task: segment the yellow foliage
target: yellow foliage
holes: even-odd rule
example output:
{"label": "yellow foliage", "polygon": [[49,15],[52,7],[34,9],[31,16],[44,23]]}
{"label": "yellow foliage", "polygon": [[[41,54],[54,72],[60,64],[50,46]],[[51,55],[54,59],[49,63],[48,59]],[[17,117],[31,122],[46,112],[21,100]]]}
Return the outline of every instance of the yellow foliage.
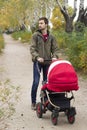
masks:
{"label": "yellow foliage", "polygon": [[59,29],[63,27],[64,23],[65,22],[62,14],[59,8],[57,7],[55,7],[52,12],[52,16],[51,20],[53,27],[53,29]]}
{"label": "yellow foliage", "polygon": [[10,26],[11,27],[12,26],[13,27],[17,25],[18,25],[18,17],[19,19],[18,15],[19,15],[17,11],[18,11],[18,6],[20,9],[20,5],[17,3],[21,0],[12,0],[9,2],[4,2],[4,3],[0,10],[0,19],[1,17],[0,22],[0,27],[1,29],[5,29],[9,27]]}

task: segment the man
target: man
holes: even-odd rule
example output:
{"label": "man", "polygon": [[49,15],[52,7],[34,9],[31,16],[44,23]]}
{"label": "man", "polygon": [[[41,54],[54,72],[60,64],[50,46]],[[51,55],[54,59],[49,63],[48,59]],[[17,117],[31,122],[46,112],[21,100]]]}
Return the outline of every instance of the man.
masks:
{"label": "man", "polygon": [[36,31],[33,35],[31,41],[30,51],[32,56],[33,66],[33,82],[31,92],[31,101],[32,105],[31,105],[33,110],[37,109],[36,108],[36,102],[37,90],[39,83],[40,77],[40,73],[42,69],[43,71],[43,81],[46,81],[47,79],[47,72],[49,65],[46,61],[47,60],[54,60],[58,58],[58,46],[54,37],[54,36],[49,33],[48,28],[48,19],[44,17],[41,17],[39,20],[39,30]]}

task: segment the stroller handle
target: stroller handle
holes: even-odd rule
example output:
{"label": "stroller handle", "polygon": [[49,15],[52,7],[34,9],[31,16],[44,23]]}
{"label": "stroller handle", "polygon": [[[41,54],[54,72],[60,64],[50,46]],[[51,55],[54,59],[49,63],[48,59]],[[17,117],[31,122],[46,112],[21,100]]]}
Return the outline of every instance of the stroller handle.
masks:
{"label": "stroller handle", "polygon": [[[36,63],[37,69],[39,74],[41,74],[41,72],[39,68],[39,63],[41,62],[37,61]],[[50,65],[52,61],[52,59],[46,59],[48,60],[44,60],[44,62],[49,62],[48,66],[49,65]],[[46,82],[47,81],[42,81],[42,84],[45,84]],[[43,62],[42,64],[44,64]]]}
{"label": "stroller handle", "polygon": [[49,62],[53,61],[51,60],[53,59],[46,59],[48,60],[44,60],[44,62],[48,61]]}
{"label": "stroller handle", "polygon": [[37,64],[38,63],[44,64],[46,62],[51,63],[52,61],[52,59],[44,59],[44,63],[43,61],[42,63],[37,60]]}

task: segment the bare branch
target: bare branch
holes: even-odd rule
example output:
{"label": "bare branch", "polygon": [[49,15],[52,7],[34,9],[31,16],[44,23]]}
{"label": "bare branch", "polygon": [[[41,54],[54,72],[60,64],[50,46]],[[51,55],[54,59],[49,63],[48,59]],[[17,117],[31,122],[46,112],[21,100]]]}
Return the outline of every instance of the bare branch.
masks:
{"label": "bare branch", "polygon": [[63,7],[62,6],[59,1],[60,0],[56,0],[57,3],[60,9],[64,11]]}

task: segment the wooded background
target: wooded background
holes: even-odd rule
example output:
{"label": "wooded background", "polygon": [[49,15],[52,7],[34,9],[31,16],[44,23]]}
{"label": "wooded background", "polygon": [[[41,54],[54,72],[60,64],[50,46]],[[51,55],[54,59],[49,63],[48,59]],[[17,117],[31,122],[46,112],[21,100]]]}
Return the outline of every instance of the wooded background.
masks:
{"label": "wooded background", "polygon": [[79,21],[87,27],[87,9],[84,5],[84,0],[80,0],[79,7],[79,13],[77,11],[77,4],[78,0],[73,0],[73,5],[71,6],[69,6],[69,0],[26,0],[28,1],[22,0],[0,0],[0,29],[1,31],[5,29],[10,29],[17,30],[25,28],[28,29],[31,27],[31,29],[37,26],[36,25],[36,24],[39,17],[46,16],[51,22],[54,29],[58,29],[64,27],[66,32],[72,32],[73,30],[73,23],[75,18],[77,14],[78,13],[78,16],[76,21],[75,22],[75,28],[77,31],[81,31],[80,30],[78,27]]}

